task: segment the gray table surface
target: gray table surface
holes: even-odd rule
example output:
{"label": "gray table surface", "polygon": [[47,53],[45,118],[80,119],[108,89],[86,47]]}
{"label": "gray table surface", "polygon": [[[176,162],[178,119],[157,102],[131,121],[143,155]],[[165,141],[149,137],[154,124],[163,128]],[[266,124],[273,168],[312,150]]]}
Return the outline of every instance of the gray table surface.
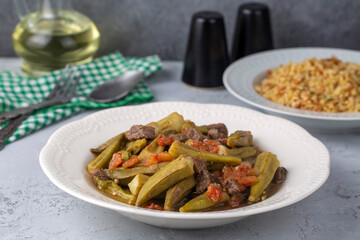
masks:
{"label": "gray table surface", "polygon": [[[131,220],[111,210],[92,205],[71,196],[59,189],[45,176],[40,167],[38,160],[39,153],[52,133],[60,127],[68,123],[83,118],[95,111],[87,111],[48,127],[7,146],[0,154],[0,239],[154,239],[267,239],[360,239],[360,133],[337,134],[311,133],[317,138],[321,140],[329,149],[331,157],[331,173],[325,184],[317,191],[305,199],[293,205],[274,211],[249,217],[241,221],[225,226],[208,229],[185,231],[157,228]],[[182,64],[178,62],[164,61],[164,70],[147,80],[149,85],[156,98],[152,101],[187,101],[203,103],[222,103],[249,107],[232,96],[224,89],[212,90],[200,90],[186,86],[180,81]],[[0,60],[0,70],[11,70],[18,71],[20,63],[18,59],[4,59]]]}

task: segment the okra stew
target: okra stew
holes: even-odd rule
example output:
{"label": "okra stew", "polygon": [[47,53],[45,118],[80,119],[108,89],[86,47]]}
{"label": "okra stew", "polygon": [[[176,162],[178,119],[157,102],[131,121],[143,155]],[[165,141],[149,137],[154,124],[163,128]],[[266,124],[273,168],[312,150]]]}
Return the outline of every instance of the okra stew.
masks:
{"label": "okra stew", "polygon": [[262,201],[272,194],[286,178],[287,170],[282,166],[274,153],[260,151],[253,143],[253,137],[250,131],[239,130],[228,135],[227,127],[222,123],[200,126],[189,120],[184,120],[183,116],[175,112],[157,122],[152,122],[146,125],[134,125],[126,132],[118,134],[98,147],[90,150],[97,155],[88,165],[88,171],[98,189],[106,195],[123,203],[156,210],[188,212],[207,211],[213,211],[236,208]]}

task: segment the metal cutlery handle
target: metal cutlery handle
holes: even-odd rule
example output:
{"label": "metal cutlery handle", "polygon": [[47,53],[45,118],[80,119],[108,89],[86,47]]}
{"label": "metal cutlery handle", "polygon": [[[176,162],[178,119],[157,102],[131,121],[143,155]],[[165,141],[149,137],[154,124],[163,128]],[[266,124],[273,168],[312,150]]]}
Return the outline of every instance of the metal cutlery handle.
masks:
{"label": "metal cutlery handle", "polygon": [[56,104],[57,101],[52,100],[48,100],[26,107],[20,108],[7,112],[0,114],[0,123],[2,123],[14,118],[18,117],[20,115],[28,114],[35,110],[37,110],[43,108],[48,107],[52,105]]}
{"label": "metal cutlery handle", "polygon": [[28,114],[21,115],[17,117],[10,120],[7,126],[6,126],[0,130],[0,150],[4,148],[4,144],[6,140],[10,137],[21,124],[30,114],[31,113],[26,113]]}

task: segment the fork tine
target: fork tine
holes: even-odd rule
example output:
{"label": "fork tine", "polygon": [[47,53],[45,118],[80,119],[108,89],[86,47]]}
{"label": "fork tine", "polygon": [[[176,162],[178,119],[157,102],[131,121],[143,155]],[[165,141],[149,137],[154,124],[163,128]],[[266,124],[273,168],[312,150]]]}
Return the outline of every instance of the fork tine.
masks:
{"label": "fork tine", "polygon": [[60,86],[58,90],[55,94],[56,97],[64,95],[67,91],[67,90],[71,84],[72,82],[72,75],[73,75],[75,70],[71,67],[68,71],[68,73],[66,77],[63,81],[62,85]]}
{"label": "fork tine", "polygon": [[46,98],[47,99],[49,99],[55,96],[56,93],[59,89],[61,85],[61,83],[65,78],[70,66],[70,64],[66,64],[66,65],[61,75],[58,79],[54,87],[50,93]]}
{"label": "fork tine", "polygon": [[68,99],[69,100],[71,99],[76,88],[77,84],[79,80],[78,74],[79,74],[78,70],[75,69],[71,74],[69,77],[69,80],[62,90],[64,90],[61,93],[64,100]]}
{"label": "fork tine", "polygon": [[73,97],[75,93],[76,89],[78,85],[82,75],[83,69],[81,69],[79,73],[77,70],[75,78],[76,78],[76,79],[73,84],[71,88],[69,90],[69,97]]}

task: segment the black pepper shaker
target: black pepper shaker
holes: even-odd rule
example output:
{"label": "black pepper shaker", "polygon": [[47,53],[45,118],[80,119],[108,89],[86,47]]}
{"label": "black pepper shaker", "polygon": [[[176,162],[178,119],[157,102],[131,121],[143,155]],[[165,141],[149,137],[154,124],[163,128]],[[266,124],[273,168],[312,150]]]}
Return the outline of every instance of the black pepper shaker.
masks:
{"label": "black pepper shaker", "polygon": [[273,49],[273,41],[271,27],[270,14],[269,9],[266,4],[258,3],[248,3],[240,5],[238,11],[232,47],[231,60],[233,61],[250,54],[262,51]]}
{"label": "black pepper shaker", "polygon": [[182,78],[183,82],[193,86],[207,88],[218,87],[223,86],[222,79],[222,75],[229,63],[229,58],[223,17],[219,12],[203,11],[193,15],[189,34]]}

